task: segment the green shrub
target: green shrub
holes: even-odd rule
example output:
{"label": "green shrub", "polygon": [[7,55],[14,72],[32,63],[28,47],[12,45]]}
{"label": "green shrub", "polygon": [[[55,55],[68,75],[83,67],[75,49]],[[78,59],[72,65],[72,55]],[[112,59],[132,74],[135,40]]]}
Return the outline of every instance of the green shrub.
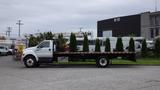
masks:
{"label": "green shrub", "polygon": [[57,51],[61,51],[61,52],[65,51],[65,47],[66,43],[65,39],[64,39],[62,34],[59,34],[58,36],[57,43],[56,47]]}
{"label": "green shrub", "polygon": [[142,42],[142,44],[141,53],[142,57],[146,57],[147,55],[147,47],[146,40],[145,38]]}
{"label": "green shrub", "polygon": [[31,34],[29,38],[29,42],[28,46],[31,47],[36,46],[38,43],[37,38],[32,35]]}
{"label": "green shrub", "polygon": [[95,50],[95,52],[100,52],[100,43],[99,39],[96,39]]}
{"label": "green shrub", "polygon": [[160,57],[160,38],[157,38],[155,44],[155,46],[154,53],[156,57]]}
{"label": "green shrub", "polygon": [[110,39],[108,38],[106,38],[105,45],[105,52],[110,52],[111,51],[110,44]]}
{"label": "green shrub", "polygon": [[120,37],[118,37],[116,44],[116,51],[121,52],[123,52],[124,51],[123,46],[122,38]]}
{"label": "green shrub", "polygon": [[133,38],[130,38],[128,51],[131,52],[135,52],[135,44]]}
{"label": "green shrub", "polygon": [[77,50],[77,42],[76,37],[74,33],[71,33],[70,39],[69,48],[71,52],[76,52]]}
{"label": "green shrub", "polygon": [[83,52],[88,52],[89,51],[88,38],[87,34],[84,34],[84,38],[83,45]]}

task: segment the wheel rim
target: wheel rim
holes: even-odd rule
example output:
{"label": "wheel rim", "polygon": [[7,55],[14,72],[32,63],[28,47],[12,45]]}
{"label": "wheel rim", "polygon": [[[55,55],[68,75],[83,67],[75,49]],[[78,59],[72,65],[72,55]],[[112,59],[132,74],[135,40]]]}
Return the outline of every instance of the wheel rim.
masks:
{"label": "wheel rim", "polygon": [[33,66],[34,62],[33,59],[29,58],[29,60],[28,58],[26,62],[28,66]]}
{"label": "wheel rim", "polygon": [[100,65],[102,66],[106,66],[108,62],[107,62],[106,58],[101,58],[99,61]]}

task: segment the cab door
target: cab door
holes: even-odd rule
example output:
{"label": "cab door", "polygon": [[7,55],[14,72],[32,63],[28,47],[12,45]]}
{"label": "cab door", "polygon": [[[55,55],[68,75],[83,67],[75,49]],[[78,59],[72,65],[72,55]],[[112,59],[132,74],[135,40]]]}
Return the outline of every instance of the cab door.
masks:
{"label": "cab door", "polygon": [[39,59],[39,62],[47,62],[52,61],[52,51],[51,46],[52,48],[51,41],[44,41],[38,45],[35,52],[36,52],[37,55]]}

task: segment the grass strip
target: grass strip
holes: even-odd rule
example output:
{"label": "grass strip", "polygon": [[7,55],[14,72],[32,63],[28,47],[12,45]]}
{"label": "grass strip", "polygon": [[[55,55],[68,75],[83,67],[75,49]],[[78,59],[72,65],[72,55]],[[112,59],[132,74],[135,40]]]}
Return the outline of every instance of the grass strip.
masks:
{"label": "grass strip", "polygon": [[[140,58],[142,59],[137,59],[137,61],[135,62],[127,60],[119,59],[114,59],[112,60],[112,64],[126,64],[139,65],[160,65],[160,59],[154,58]],[[81,61],[71,61],[69,62],[52,62],[55,64],[96,64],[96,62],[92,61],[83,61],[85,62]]]}

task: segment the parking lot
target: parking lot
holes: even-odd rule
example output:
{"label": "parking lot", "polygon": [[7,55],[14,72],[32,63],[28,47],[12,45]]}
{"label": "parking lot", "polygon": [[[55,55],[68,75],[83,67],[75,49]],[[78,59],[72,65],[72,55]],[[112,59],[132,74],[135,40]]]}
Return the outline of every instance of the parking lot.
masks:
{"label": "parking lot", "polygon": [[57,66],[51,65],[44,65],[39,68],[25,68],[22,62],[12,60],[12,56],[0,56],[0,90],[160,90],[160,66],[139,66],[131,65],[133,66],[125,65],[112,65],[108,68],[98,68],[94,65],[55,65]]}

